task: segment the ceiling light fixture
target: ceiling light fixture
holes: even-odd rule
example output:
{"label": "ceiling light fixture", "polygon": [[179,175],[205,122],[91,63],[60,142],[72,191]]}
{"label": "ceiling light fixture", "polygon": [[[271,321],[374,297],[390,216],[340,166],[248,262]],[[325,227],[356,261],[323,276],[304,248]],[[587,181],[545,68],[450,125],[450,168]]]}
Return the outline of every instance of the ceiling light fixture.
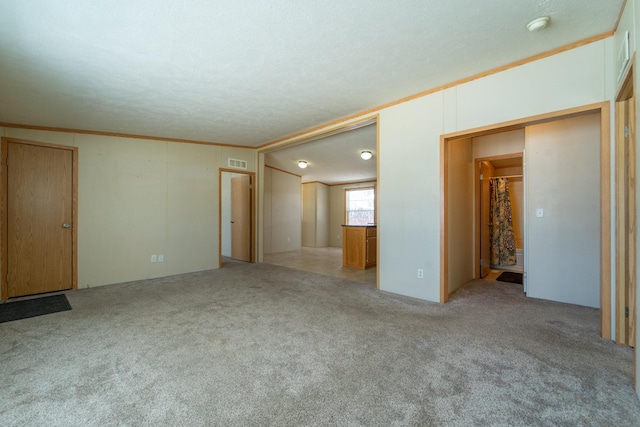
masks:
{"label": "ceiling light fixture", "polygon": [[533,20],[527,24],[527,28],[530,32],[534,32],[539,31],[547,27],[550,21],[550,17],[548,16],[542,16],[544,17],[540,17]]}
{"label": "ceiling light fixture", "polygon": [[302,160],[298,161],[298,166],[303,169],[307,168],[308,164],[306,161]]}
{"label": "ceiling light fixture", "polygon": [[371,151],[362,151],[360,155],[362,159],[367,160],[368,160],[372,158],[372,154]]}

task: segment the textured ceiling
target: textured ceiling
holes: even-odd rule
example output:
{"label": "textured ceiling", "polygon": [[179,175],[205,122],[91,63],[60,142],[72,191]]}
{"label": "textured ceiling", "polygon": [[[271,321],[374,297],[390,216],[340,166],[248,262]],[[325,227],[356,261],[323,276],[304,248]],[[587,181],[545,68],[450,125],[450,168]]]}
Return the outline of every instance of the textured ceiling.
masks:
{"label": "textured ceiling", "polygon": [[[0,9],[0,122],[154,136],[254,146],[333,120],[614,29],[623,0],[364,0],[334,1],[249,0],[227,1],[199,0],[114,0],[107,2],[80,0],[1,0]],[[526,32],[526,22],[541,15],[551,15],[551,27],[540,33]]]}
{"label": "textured ceiling", "polygon": [[[326,138],[265,154],[265,164],[302,176],[302,182],[312,182],[317,181],[327,184],[334,184],[376,179],[376,125],[375,124]],[[364,161],[360,156],[361,151],[371,151],[373,155],[371,159]],[[308,168],[300,169],[297,164],[300,159],[308,162]]]}

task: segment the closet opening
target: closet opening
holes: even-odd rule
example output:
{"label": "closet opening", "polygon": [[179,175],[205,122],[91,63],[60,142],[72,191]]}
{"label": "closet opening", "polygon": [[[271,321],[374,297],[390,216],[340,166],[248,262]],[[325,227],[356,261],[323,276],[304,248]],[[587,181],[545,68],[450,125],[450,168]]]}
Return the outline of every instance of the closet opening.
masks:
{"label": "closet opening", "polygon": [[[601,320],[601,333],[604,338],[611,338],[611,206],[610,105],[604,102],[516,120],[441,136],[441,216],[440,301],[444,303],[462,285],[480,277],[488,270],[522,269],[526,294],[530,297],[600,308]],[[516,212],[513,236],[516,250],[521,249],[522,260],[519,267],[517,252],[514,266],[511,253],[492,263],[490,246],[485,246],[488,256],[481,256],[481,242],[491,241],[490,231],[485,227],[483,240],[480,215],[482,190],[480,175],[487,176],[485,199],[490,197],[491,181],[500,181],[509,189],[512,214],[521,206],[524,213],[519,226]],[[514,184],[522,186],[522,201],[513,202],[513,196],[519,191],[512,189]],[[518,237],[518,227],[525,231]],[[507,182],[491,178],[507,178]],[[494,143],[484,145],[491,138]]]}

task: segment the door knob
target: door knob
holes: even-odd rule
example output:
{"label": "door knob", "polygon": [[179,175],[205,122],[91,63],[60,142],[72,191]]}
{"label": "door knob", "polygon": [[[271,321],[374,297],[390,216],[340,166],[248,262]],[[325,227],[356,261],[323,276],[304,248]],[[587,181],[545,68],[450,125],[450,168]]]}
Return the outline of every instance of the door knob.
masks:
{"label": "door knob", "polygon": [[67,229],[71,228],[71,225],[69,224],[64,223],[63,225],[62,223],[62,228]]}

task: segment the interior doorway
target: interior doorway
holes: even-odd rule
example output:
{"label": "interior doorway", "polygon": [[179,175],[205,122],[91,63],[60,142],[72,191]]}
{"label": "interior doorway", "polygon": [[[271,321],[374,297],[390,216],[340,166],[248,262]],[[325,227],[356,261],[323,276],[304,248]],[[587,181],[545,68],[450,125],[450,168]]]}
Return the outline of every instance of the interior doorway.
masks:
{"label": "interior doorway", "polygon": [[616,343],[626,345],[636,348],[636,294],[637,290],[636,245],[637,234],[636,199],[636,135],[635,126],[636,120],[634,84],[634,67],[632,67],[620,89],[615,108],[616,129],[615,156],[616,171],[615,180],[616,216],[615,218],[616,240]]}
{"label": "interior doorway", "polygon": [[[600,307],[602,337],[611,338],[611,253],[610,120],[609,103],[605,102],[521,119],[485,127],[441,136],[441,219],[442,229],[441,238],[440,301],[446,302],[451,291],[457,289],[455,281],[461,281],[460,271],[464,271],[471,281],[479,272],[479,267],[474,269],[474,256],[464,248],[474,247],[475,232],[459,230],[473,230],[474,215],[469,219],[468,213],[473,211],[472,195],[473,177],[473,156],[469,139],[521,129],[526,131],[525,143],[535,141],[537,147],[545,132],[558,133],[569,143],[573,154],[578,151],[580,158],[585,157],[576,146],[579,142],[571,132],[557,132],[556,123],[561,127],[566,120],[578,120],[580,126],[587,121],[588,127],[584,128],[589,134],[589,161],[580,163],[591,167],[590,172],[581,171],[589,184],[558,180],[553,183],[553,206],[537,199],[532,207],[525,207],[526,215],[536,220],[537,207],[562,208],[556,212],[544,210],[545,219],[535,224],[536,228],[554,226],[565,217],[572,217],[576,211],[576,207],[566,212],[573,197],[567,198],[558,194],[565,194],[569,188],[578,188],[587,192],[588,203],[576,205],[583,216],[585,211],[589,216],[589,239],[595,238],[595,243],[584,244],[578,239],[577,249],[583,252],[589,248],[589,273],[591,280],[595,279],[596,303],[593,302],[593,289],[589,288],[589,302],[581,304]],[[534,174],[548,181],[547,173],[550,166],[571,177],[572,168],[568,168],[566,160],[574,157],[566,154],[545,159],[546,153],[560,142],[546,138],[539,153],[535,153],[539,170]],[[567,272],[582,271],[578,268],[565,269],[565,265],[557,265],[567,257],[551,259],[560,275],[553,280],[539,279],[539,283],[576,283],[575,278],[566,279]],[[536,252],[541,256],[535,270],[541,277],[551,272],[545,270],[545,264],[553,251],[545,254],[544,246],[551,243],[536,241]],[[542,298],[565,302],[566,293],[571,292],[570,297],[581,297],[582,292],[573,292],[560,286],[551,290],[538,286],[537,292],[565,292],[558,297],[536,296]],[[529,238],[536,233],[553,238],[552,244],[562,248],[562,239],[547,229],[544,235],[532,229],[533,225],[529,225]],[[538,179],[534,184],[539,187],[524,189],[531,195],[547,194]],[[566,233],[571,233],[571,240],[584,229],[575,226],[573,222],[570,228],[560,229]],[[567,254],[571,254],[570,259],[584,261],[585,257],[577,256],[573,247]],[[529,169],[530,152],[527,148],[527,164],[522,166]],[[526,252],[531,259],[531,248],[524,248]],[[595,225],[590,223],[595,214]],[[461,195],[457,188],[466,192]]]}
{"label": "interior doorway", "polygon": [[483,278],[487,276],[491,270],[503,270],[524,273],[524,242],[525,236],[524,229],[524,191],[523,152],[474,159],[476,172],[475,179],[476,196],[475,200],[477,248],[475,252],[477,277]]}
{"label": "interior doorway", "polygon": [[254,255],[254,215],[253,190],[254,174],[250,172],[243,172],[232,170],[221,169],[219,174],[220,190],[220,214],[219,218],[220,238],[219,252],[220,256],[219,265],[222,266],[222,258],[225,257],[244,262],[255,262]]}
{"label": "interior doorway", "polygon": [[77,288],[77,234],[75,226],[77,222],[77,147],[72,147],[2,138],[2,264],[5,269],[2,278],[2,299],[45,293]]}
{"label": "interior doorway", "polygon": [[[275,144],[259,149],[260,174],[260,214],[262,218],[259,239],[260,261],[276,263],[284,262],[312,272],[320,265],[325,265],[333,271],[343,270],[342,257],[326,257],[326,252],[342,251],[343,243],[342,227],[345,223],[345,190],[377,186],[379,130],[377,124],[377,115],[352,123],[316,132],[312,135],[299,135],[282,144]],[[379,251],[379,240],[370,239],[371,244],[376,244],[376,248],[370,247],[369,253],[377,260]],[[318,260],[312,260],[313,254],[318,254]],[[376,283],[378,268],[372,269],[376,274]],[[377,211],[377,197],[374,202]],[[324,264],[330,259],[332,264]]]}

